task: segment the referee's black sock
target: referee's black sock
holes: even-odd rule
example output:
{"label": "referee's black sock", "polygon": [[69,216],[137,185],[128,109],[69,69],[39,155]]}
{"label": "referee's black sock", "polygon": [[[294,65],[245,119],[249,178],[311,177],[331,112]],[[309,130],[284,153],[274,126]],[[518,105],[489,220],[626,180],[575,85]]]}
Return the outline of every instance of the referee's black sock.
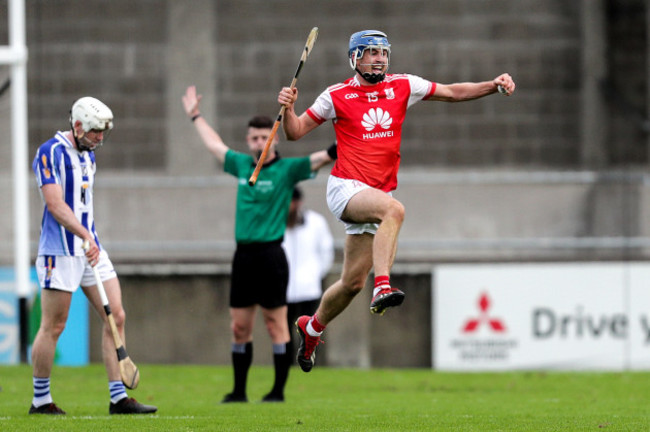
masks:
{"label": "referee's black sock", "polygon": [[234,388],[232,394],[239,396],[246,396],[246,391],[247,375],[252,362],[253,354],[253,346],[251,341],[245,344],[232,344],[232,359],[234,374]]}
{"label": "referee's black sock", "polygon": [[284,389],[287,381],[292,359],[290,349],[291,343],[287,343],[285,344],[273,344],[275,377],[274,384],[270,394],[283,399],[284,393]]}

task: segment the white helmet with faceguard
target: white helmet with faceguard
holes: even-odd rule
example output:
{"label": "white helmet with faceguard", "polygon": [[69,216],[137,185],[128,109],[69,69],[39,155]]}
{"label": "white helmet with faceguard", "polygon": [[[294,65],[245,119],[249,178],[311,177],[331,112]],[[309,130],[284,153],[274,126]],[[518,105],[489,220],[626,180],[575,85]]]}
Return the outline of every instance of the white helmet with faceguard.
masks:
{"label": "white helmet with faceguard", "polygon": [[[113,128],[113,113],[104,103],[93,97],[82,97],[75,102],[72,107],[70,113],[70,124],[74,134],[74,138],[80,151],[92,150],[101,145],[108,137]],[[103,132],[101,141],[91,142],[86,136],[90,131],[96,133]],[[75,128],[76,121],[81,122],[83,133],[78,134]]]}
{"label": "white helmet with faceguard", "polygon": [[[390,44],[385,33],[375,30],[365,30],[353,34],[350,38],[348,55],[349,55],[350,66],[357,72],[362,75],[364,79],[371,83],[377,83],[383,80],[390,63]],[[381,73],[361,73],[357,67],[357,63],[367,49],[379,49],[386,52],[387,60],[385,67]]]}

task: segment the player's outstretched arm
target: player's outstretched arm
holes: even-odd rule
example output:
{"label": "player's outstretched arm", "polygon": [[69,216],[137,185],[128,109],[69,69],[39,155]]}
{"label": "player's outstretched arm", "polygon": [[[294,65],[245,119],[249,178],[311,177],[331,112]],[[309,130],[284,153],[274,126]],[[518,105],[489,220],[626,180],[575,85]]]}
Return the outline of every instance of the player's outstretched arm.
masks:
{"label": "player's outstretched arm", "polygon": [[502,87],[505,95],[511,95],[514,91],[516,86],[512,78],[509,74],[505,73],[490,81],[478,82],[469,82],[449,84],[438,84],[433,95],[429,100],[433,100],[451,102],[457,102],[477,99],[494,93],[498,92],[499,87]]}
{"label": "player's outstretched arm", "polygon": [[207,122],[201,115],[199,107],[202,95],[196,93],[196,86],[189,86],[186,91],[185,95],[183,95],[182,100],[186,114],[190,118],[206,147],[212,154],[213,153],[222,164],[225,160],[225,156],[229,148],[223,141],[219,135]]}

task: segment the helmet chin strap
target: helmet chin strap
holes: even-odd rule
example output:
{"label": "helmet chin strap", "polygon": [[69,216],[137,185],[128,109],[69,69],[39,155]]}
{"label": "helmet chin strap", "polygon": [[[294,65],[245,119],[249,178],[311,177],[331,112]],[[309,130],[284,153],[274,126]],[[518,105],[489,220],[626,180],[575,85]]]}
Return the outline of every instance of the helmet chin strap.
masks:
{"label": "helmet chin strap", "polygon": [[85,135],[85,131],[84,134],[81,138],[77,137],[77,134],[73,126],[72,130],[73,132],[73,137],[78,150],[83,152],[84,151],[94,151],[95,149],[103,144],[103,141],[98,143],[94,148],[90,146],[84,144],[83,142]]}
{"label": "helmet chin strap", "polygon": [[[384,80],[388,68],[388,64],[380,64],[386,68],[380,73],[361,72],[358,67],[356,56],[351,63],[355,71],[360,75],[368,82],[372,84],[376,84]],[[376,64],[362,64],[366,66],[371,65],[369,66],[381,65],[378,63]]]}
{"label": "helmet chin strap", "polygon": [[89,149],[87,146],[83,145],[78,137],[75,129],[74,126],[71,120],[70,125],[75,143],[78,150],[81,151],[88,151]]}
{"label": "helmet chin strap", "polygon": [[384,80],[386,74],[384,73],[379,74],[367,72],[363,73],[357,68],[355,68],[355,71],[361,75],[365,80],[372,84],[375,84],[380,82]]}
{"label": "helmet chin strap", "polygon": [[98,147],[102,145],[102,141],[93,147],[88,146],[83,144],[82,142],[83,138],[79,139],[75,136],[75,140],[80,151],[93,151],[97,149]]}

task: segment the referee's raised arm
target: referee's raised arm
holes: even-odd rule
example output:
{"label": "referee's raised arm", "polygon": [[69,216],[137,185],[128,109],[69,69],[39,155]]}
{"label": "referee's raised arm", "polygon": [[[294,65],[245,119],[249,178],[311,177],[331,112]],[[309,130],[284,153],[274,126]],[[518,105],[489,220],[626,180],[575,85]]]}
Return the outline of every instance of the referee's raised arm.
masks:
{"label": "referee's raised arm", "polygon": [[223,141],[220,136],[208,123],[202,116],[200,112],[199,105],[202,95],[196,93],[196,86],[189,86],[182,98],[183,105],[186,113],[194,125],[207,149],[223,164],[225,160],[225,156],[229,148]]}

